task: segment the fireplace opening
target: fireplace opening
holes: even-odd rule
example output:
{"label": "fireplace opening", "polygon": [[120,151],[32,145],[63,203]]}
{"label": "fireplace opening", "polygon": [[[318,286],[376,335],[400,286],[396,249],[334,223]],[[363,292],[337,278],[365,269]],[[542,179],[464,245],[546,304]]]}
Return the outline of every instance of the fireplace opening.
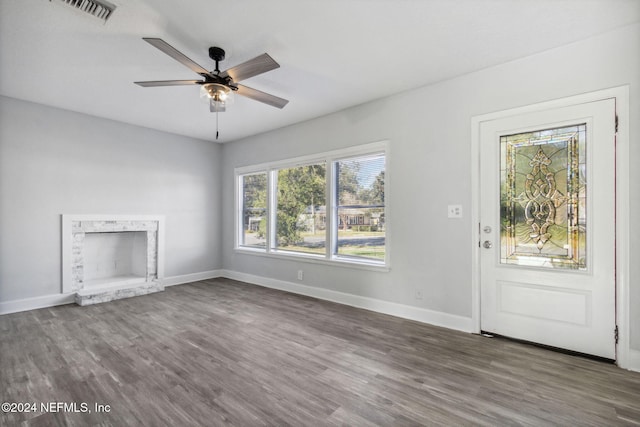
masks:
{"label": "fireplace opening", "polygon": [[85,234],[83,251],[84,259],[84,288],[97,287],[107,284],[130,283],[139,281],[146,282],[147,272],[147,231],[125,231],[123,232],[94,232]]}
{"label": "fireplace opening", "polygon": [[78,215],[62,214],[62,293],[75,293],[75,302],[80,305],[88,305],[153,293],[164,290],[164,216],[158,215]]}

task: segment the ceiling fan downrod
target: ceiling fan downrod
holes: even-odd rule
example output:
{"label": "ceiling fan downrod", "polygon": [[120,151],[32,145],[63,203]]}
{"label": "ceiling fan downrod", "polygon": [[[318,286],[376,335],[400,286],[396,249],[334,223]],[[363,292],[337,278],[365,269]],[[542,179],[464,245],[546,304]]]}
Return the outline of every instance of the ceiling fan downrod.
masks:
{"label": "ceiling fan downrod", "polygon": [[218,76],[220,73],[219,66],[219,62],[225,59],[225,53],[224,49],[217,47],[210,47],[209,50],[209,57],[213,60],[215,61],[215,72]]}

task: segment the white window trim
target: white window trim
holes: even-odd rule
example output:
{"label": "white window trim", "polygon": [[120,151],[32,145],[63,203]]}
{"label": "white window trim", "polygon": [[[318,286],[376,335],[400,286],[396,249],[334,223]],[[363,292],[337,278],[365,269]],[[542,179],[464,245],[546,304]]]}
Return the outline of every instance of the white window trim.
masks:
{"label": "white window trim", "polygon": [[[389,221],[385,226],[385,261],[379,261],[365,258],[334,255],[337,242],[337,227],[334,227],[335,193],[335,162],[345,159],[382,153],[385,157],[385,215],[389,217],[390,208],[389,191],[389,143],[385,140],[316,154],[239,167],[234,169],[234,250],[238,253],[290,260],[294,259],[304,262],[359,268],[377,271],[390,271],[390,241],[391,229]],[[275,181],[272,177],[274,172],[280,169],[310,165],[326,161],[327,168],[326,192],[327,196],[326,213],[332,212],[326,216],[327,241],[325,245],[326,251],[324,255],[299,252],[280,251],[272,249],[272,243],[275,238],[275,229],[272,225],[276,214],[275,200],[273,200]],[[268,232],[265,249],[240,245],[243,229],[241,220],[242,210],[240,203],[243,196],[239,177],[258,173],[267,173],[268,182],[267,197],[268,208],[267,227]]]}

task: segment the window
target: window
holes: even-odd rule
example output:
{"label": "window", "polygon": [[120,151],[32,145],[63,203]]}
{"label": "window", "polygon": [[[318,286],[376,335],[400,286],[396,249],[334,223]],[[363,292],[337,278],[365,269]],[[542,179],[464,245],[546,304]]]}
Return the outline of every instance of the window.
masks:
{"label": "window", "polygon": [[267,173],[258,173],[256,174],[245,175],[241,177],[242,199],[242,226],[241,245],[251,247],[266,247],[267,217]]}
{"label": "window", "polygon": [[324,254],[326,250],[326,228],[320,217],[325,213],[326,199],[326,164],[324,162],[315,164],[290,168],[279,169],[276,175],[277,179],[276,228],[276,240],[274,249],[298,252]]}
{"label": "window", "polygon": [[385,181],[385,154],[378,154],[373,156],[352,158],[336,162],[337,224],[337,255],[353,256],[385,260],[385,211],[384,207]]}
{"label": "window", "polygon": [[238,201],[237,249],[283,257],[296,256],[311,260],[384,266],[388,265],[388,253],[386,207],[385,203],[386,143],[375,143],[317,155],[237,169]]}

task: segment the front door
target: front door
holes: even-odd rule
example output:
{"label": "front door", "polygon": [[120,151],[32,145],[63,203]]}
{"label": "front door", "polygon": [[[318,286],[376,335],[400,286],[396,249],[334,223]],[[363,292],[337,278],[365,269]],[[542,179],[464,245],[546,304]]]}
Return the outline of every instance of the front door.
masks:
{"label": "front door", "polygon": [[497,334],[615,360],[615,98],[501,118],[480,123],[480,243],[481,330]]}

